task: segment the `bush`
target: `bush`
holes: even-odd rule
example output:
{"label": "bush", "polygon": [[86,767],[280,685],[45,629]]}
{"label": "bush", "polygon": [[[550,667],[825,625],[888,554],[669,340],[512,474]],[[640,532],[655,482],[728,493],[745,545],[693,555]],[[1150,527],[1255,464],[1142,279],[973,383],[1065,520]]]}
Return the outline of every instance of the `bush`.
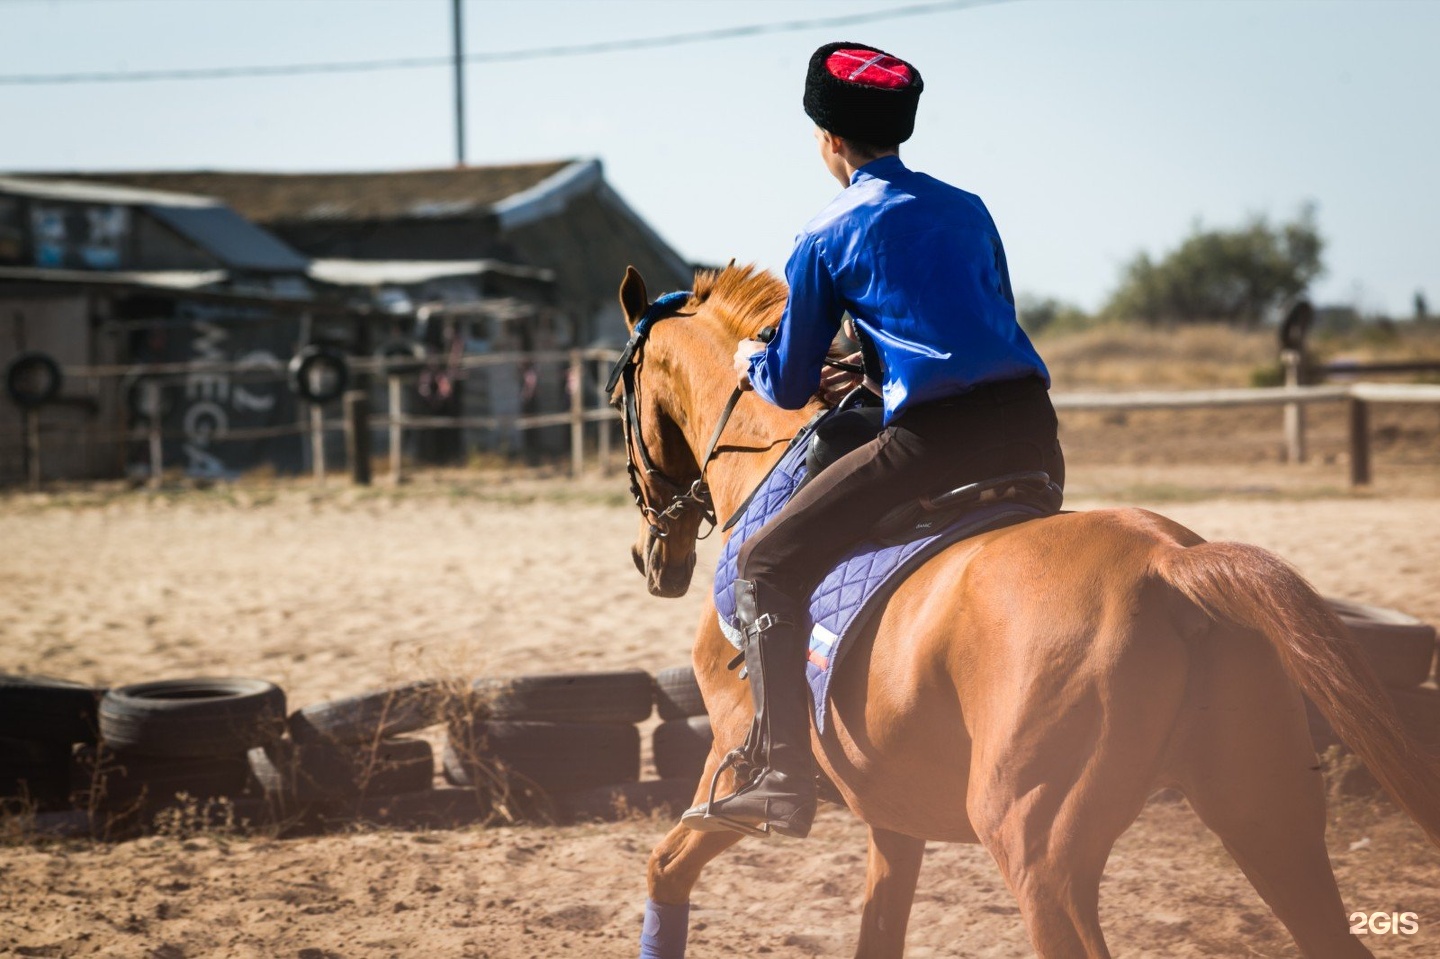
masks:
{"label": "bush", "polygon": [[1254,328],[1268,312],[1304,292],[1310,283],[1324,272],[1321,256],[1324,244],[1316,226],[1314,206],[1307,205],[1293,222],[1272,227],[1265,216],[1255,216],[1238,230],[1201,230],[1198,223],[1180,246],[1155,262],[1143,251],[1125,267],[1121,284],[1102,311],[1108,317],[1143,320],[1151,324],[1216,320]]}

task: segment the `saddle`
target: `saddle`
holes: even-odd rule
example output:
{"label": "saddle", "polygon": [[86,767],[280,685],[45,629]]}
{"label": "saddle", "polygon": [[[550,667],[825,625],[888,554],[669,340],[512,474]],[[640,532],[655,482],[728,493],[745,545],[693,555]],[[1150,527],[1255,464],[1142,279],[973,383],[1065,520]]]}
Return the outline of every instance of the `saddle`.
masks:
{"label": "saddle", "polygon": [[[884,544],[901,544],[943,528],[982,503],[1003,502],[1033,506],[1041,515],[1058,512],[1064,495],[1044,471],[1025,471],[1007,474],[922,496],[918,500],[895,507],[881,519],[865,537]],[[878,398],[867,390],[857,389],[848,395],[833,411],[814,422],[807,444],[804,476],[797,491],[839,459],[875,438],[883,427],[883,408]]]}
{"label": "saddle", "polygon": [[[1013,473],[934,493],[894,508],[875,529],[859,532],[854,547],[827,573],[810,597],[807,610],[811,629],[806,668],[817,728],[825,731],[825,705],[833,672],[873,612],[912,570],[947,546],[971,536],[1053,514],[1059,510],[1061,493],[1044,472]],[[743,639],[735,621],[736,606],[732,586],[738,570],[738,554],[747,538],[774,516],[807,480],[877,434],[882,425],[879,410],[848,398],[837,409],[824,411],[805,426],[725,527],[734,531],[723,546],[715,572],[713,596],[719,627],[734,647],[741,648]]]}

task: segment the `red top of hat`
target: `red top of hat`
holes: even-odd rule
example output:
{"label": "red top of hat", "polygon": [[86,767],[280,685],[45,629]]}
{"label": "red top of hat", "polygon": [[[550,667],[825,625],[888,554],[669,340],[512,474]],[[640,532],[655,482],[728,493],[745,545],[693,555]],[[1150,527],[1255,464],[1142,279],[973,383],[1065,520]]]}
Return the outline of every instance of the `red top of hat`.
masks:
{"label": "red top of hat", "polygon": [[894,57],[873,50],[862,48],[843,48],[834,51],[827,58],[825,64],[830,74],[840,80],[857,84],[888,89],[901,89],[909,86],[913,79],[912,71],[906,63]]}

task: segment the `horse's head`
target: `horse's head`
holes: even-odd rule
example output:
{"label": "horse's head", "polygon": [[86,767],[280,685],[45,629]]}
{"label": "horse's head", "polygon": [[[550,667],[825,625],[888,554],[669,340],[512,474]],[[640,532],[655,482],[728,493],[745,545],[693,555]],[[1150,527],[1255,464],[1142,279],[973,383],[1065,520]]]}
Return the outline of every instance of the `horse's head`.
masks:
{"label": "horse's head", "polygon": [[638,570],[645,575],[650,594],[675,598],[687,592],[695,566],[697,537],[706,512],[695,493],[702,470],[681,426],[686,420],[684,387],[676,368],[682,357],[652,347],[647,350],[648,326],[635,334],[650,305],[641,275],[629,266],[619,290],[620,302],[632,335],[630,344],[612,376],[611,402],[623,415],[632,490],[641,509],[639,532],[631,553]]}

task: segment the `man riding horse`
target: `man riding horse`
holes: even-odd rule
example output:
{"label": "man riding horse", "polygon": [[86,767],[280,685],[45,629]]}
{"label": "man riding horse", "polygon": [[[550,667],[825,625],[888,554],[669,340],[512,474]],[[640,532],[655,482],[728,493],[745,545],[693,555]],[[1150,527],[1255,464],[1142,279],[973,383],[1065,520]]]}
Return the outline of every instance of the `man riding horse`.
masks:
{"label": "man riding horse", "polygon": [[911,136],[923,80],[914,65],[865,44],[838,41],[818,48],[809,61],[803,101],[825,166],[844,188],[801,232],[785,268],[790,295],[772,341],[743,340],[734,357],[740,385],[782,408],[799,409],[823,386],[827,394],[859,382],[859,374],[824,374],[821,368],[846,312],[852,319],[868,379],[881,387],[884,427],[878,436],[834,462],[796,494],[741,550],[735,587],[738,623],[755,715],[747,752],[756,769],[736,792],[690,808],[682,821],[694,830],[766,831],[801,839],[808,834],[817,805],[804,672],[808,646],[806,602],[820,579],[864,531],[894,507],[923,495],[1008,473],[1041,470],[1062,487],[1064,470],[1046,367],[1018,324],[1004,250],[993,219],[979,197],[904,166],[897,147]]}

